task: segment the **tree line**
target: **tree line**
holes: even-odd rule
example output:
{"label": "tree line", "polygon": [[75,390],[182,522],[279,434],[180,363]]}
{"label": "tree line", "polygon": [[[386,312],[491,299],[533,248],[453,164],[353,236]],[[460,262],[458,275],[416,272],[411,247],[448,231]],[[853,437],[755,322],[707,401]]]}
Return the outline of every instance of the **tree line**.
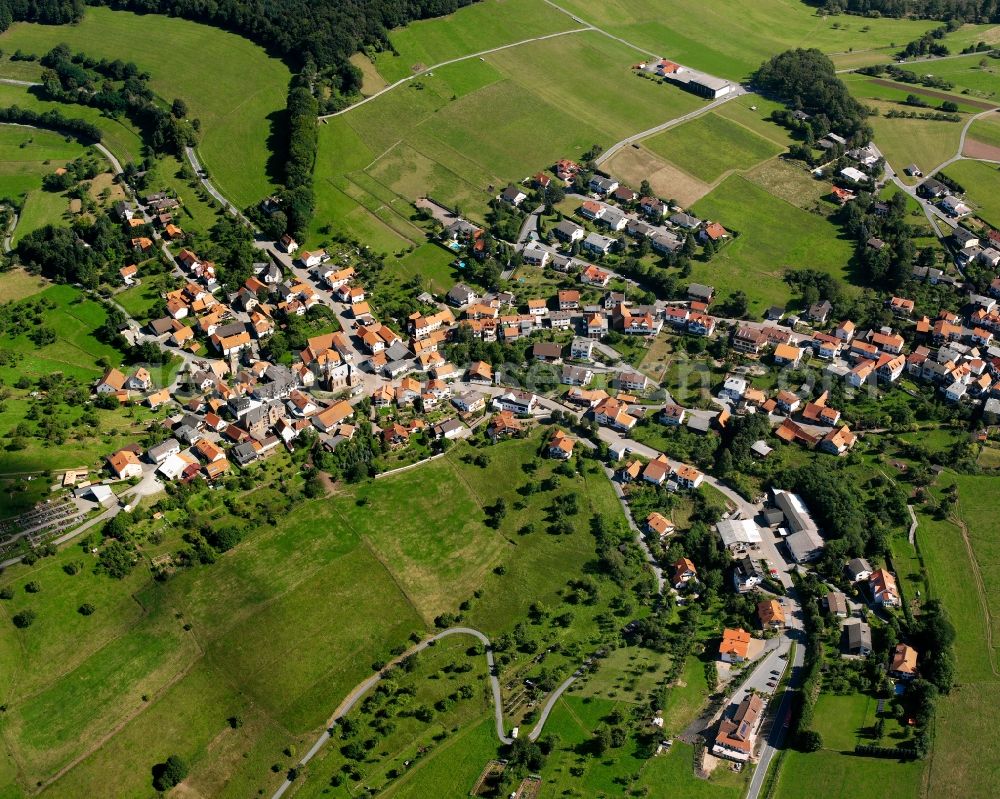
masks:
{"label": "tree line", "polygon": [[77,21],[82,17],[85,6],[83,0],[0,0],[0,32],[7,30],[12,23],[20,21],[36,22],[46,24],[64,24]]}
{"label": "tree line", "polygon": [[913,17],[946,20],[956,19],[967,22],[1000,22],[1000,5],[994,0],[827,0],[817,4],[830,14],[845,13],[861,15],[868,17]]}
{"label": "tree line", "polygon": [[41,112],[21,108],[16,105],[0,109],[0,123],[8,123],[28,125],[51,130],[62,133],[68,133],[79,139],[85,144],[98,143],[102,140],[102,133],[97,126],[84,120],[66,117],[56,110]]}

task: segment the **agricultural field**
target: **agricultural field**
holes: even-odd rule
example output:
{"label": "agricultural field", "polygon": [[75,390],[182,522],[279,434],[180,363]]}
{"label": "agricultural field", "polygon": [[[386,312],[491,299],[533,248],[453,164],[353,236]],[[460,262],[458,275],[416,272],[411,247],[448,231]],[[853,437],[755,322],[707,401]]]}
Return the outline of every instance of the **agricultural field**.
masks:
{"label": "agricultural field", "polygon": [[[166,16],[133,14],[101,7],[88,7],[81,22],[69,27],[16,23],[0,37],[0,48],[7,52],[19,49],[41,55],[62,41],[91,56],[130,60],[151,73],[151,87],[167,103],[180,96],[188,104],[191,117],[202,120],[202,137],[198,149],[220,191],[239,205],[249,205],[267,195],[281,176],[268,148],[272,115],[284,109],[290,72],[285,65],[248,40],[216,28]],[[84,107],[59,105],[66,115],[90,119]],[[107,147],[136,161],[139,147],[119,149],[109,140]],[[248,91],[247,76],[254,76]]]}
{"label": "agricultural field", "polygon": [[771,304],[786,305],[791,292],[782,279],[786,269],[807,268],[825,271],[846,282],[851,280],[849,265],[853,250],[850,242],[840,237],[839,230],[827,219],[806,212],[772,195],[755,183],[741,176],[731,176],[692,207],[692,212],[701,218],[719,221],[729,230],[740,234],[708,262],[692,261],[691,280],[714,286],[718,295],[723,297],[736,290],[745,290],[750,300],[750,315],[759,315]]}
{"label": "agricultural field", "polygon": [[566,15],[549,5],[535,0],[486,0],[463,8],[447,16],[417,21],[391,32],[389,38],[394,52],[388,50],[375,54],[374,65],[385,81],[390,83],[411,75],[416,71],[441,62],[536,37],[581,27]]}
{"label": "agricultural field", "polygon": [[944,171],[947,175],[960,183],[966,189],[966,198],[982,220],[994,226],[1000,226],[1000,165],[969,160],[962,160],[948,166]]}
{"label": "agricultural field", "polygon": [[762,137],[750,129],[712,112],[645,140],[643,146],[700,180],[711,184],[731,171],[747,169],[778,154],[783,149],[778,145]]}
{"label": "agricultural field", "polygon": [[975,120],[970,127],[967,136],[967,140],[974,140],[995,147],[1000,148],[1000,115],[995,116],[989,116]]}
{"label": "agricultural field", "polygon": [[321,125],[316,174],[317,212],[311,240],[322,242],[325,234],[344,232],[382,251],[393,252],[425,240],[423,231],[411,222],[412,200],[426,195],[458,207],[472,218],[482,218],[492,191],[547,167],[559,157],[577,157],[596,143],[606,146],[621,138],[697,108],[703,102],[690,94],[632,75],[635,51],[600,34],[589,32],[524,45],[437,70]]}
{"label": "agricultural field", "polygon": [[[711,3],[683,0],[677,2],[628,0],[600,7],[578,0],[567,0],[562,6],[585,20],[652,52],[690,66],[732,79],[743,79],[769,57],[792,47],[814,47],[831,54],[852,51],[874,51],[880,60],[889,60],[892,52],[934,27],[934,22],[896,19],[868,19],[849,15],[823,16],[809,5],[796,0],[764,0],[748,8],[738,0],[721,0]],[[969,36],[981,35],[989,26],[965,26]]]}
{"label": "agricultural field", "polygon": [[48,287],[50,283],[40,276],[31,274],[22,268],[18,267],[0,273],[0,293],[6,301],[23,299],[38,293]]}
{"label": "agricultural field", "polygon": [[[7,706],[0,727],[12,759],[0,761],[0,795],[15,795],[12,780],[46,783],[70,763],[75,764],[52,784],[52,796],[84,797],[100,794],[99,783],[110,778],[129,796],[147,790],[151,761],[177,750],[193,764],[190,783],[211,795],[244,797],[264,788],[269,793],[280,778],[267,770],[275,760],[291,766],[281,747],[307,745],[348,690],[370,673],[371,664],[430,626],[435,613],[454,612],[462,600],[469,600],[463,621],[496,636],[523,620],[534,600],[554,609],[567,580],[583,574],[595,547],[587,529],[595,512],[616,523],[621,512],[608,481],[596,467],[562,484],[584,498],[571,535],[548,535],[541,527],[552,492],[538,492],[510,512],[496,531],[483,524],[483,509],[503,497],[510,508],[522,497],[508,478],[535,456],[539,439],[534,437],[486,448],[487,467],[465,462],[468,445],[457,445],[446,457],[412,471],[355,487],[331,498],[296,507],[277,524],[250,531],[245,541],[210,566],[182,570],[164,583],[153,582],[144,565],[121,583],[93,572],[86,551],[72,547],[31,567],[8,568],[0,583],[15,588],[14,599],[0,603],[0,616],[31,608],[38,621],[26,631],[0,624],[0,684]],[[590,616],[606,612],[613,591],[603,591],[598,604],[576,608],[579,625],[534,632],[585,645],[596,626]],[[149,547],[146,557],[174,549],[187,518],[172,511],[161,521],[163,541]],[[266,502],[269,480],[285,479],[293,468],[280,459],[261,476],[254,500]],[[454,772],[454,765],[441,758],[427,758],[421,770]],[[546,667],[562,670],[579,661],[575,654],[552,656]],[[204,510],[217,525],[233,519],[223,507]],[[398,507],[423,496],[424,509],[401,515]],[[492,727],[487,724],[483,752],[497,753]],[[82,617],[75,609],[85,600],[98,608],[92,616]],[[544,480],[554,465],[544,460],[531,479]],[[450,484],[449,501],[442,506],[434,487]],[[238,713],[246,723],[231,731],[225,719]],[[22,586],[34,579],[43,589],[31,595]],[[154,753],[144,744],[156,729]],[[80,561],[83,569],[66,570],[66,565]]]}

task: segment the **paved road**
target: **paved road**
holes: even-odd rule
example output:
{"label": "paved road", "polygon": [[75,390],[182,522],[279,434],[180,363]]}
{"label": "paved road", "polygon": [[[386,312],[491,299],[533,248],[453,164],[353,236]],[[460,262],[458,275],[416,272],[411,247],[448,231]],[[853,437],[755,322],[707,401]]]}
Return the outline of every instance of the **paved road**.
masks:
{"label": "paved road", "polygon": [[[332,737],[331,732],[337,722],[351,711],[362,698],[390,672],[393,667],[406,658],[427,648],[432,643],[456,634],[469,635],[478,639],[484,646],[494,708],[496,732],[501,742],[508,745],[514,740],[506,734],[503,722],[502,699],[500,685],[496,670],[490,639],[480,631],[466,627],[451,627],[411,647],[405,652],[395,658],[380,671],[373,674],[353,689],[344,699],[327,722],[327,727],[297,765],[300,768],[306,765]],[[551,693],[542,710],[538,721],[528,737],[532,742],[538,738],[556,701],[580,674],[582,670],[577,670]],[[292,785],[292,781],[286,779],[273,794],[272,799],[280,799]]]}
{"label": "paved road", "polygon": [[530,38],[443,61],[422,69],[385,87],[377,92],[341,110],[317,117],[322,121],[347,113],[412,80],[445,66],[474,58],[481,58],[486,55],[520,46],[529,43],[543,41],[571,34],[594,30],[593,26],[587,25],[583,27]]}

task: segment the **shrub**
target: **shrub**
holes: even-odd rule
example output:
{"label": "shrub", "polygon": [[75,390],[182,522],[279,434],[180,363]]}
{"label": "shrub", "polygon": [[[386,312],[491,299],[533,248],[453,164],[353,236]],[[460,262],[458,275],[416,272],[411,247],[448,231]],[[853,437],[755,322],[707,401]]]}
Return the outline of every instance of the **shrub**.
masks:
{"label": "shrub", "polygon": [[78,613],[84,616],[88,616],[94,614],[95,608],[92,604],[88,603],[83,603],[78,609]]}
{"label": "shrub", "polygon": [[18,613],[12,617],[12,621],[15,626],[20,629],[25,629],[31,626],[36,617],[35,612],[29,609],[27,609]]}
{"label": "shrub", "polygon": [[181,782],[187,776],[189,769],[186,761],[177,755],[170,755],[165,762],[157,764],[153,767],[153,785],[156,790],[161,791],[168,790]]}

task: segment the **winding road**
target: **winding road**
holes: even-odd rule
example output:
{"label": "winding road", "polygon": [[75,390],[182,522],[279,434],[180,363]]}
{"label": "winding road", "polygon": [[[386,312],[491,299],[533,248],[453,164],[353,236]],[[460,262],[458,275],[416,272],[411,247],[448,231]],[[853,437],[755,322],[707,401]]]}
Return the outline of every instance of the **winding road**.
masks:
{"label": "winding road", "polygon": [[[505,734],[500,684],[497,676],[491,641],[485,634],[473,628],[465,627],[451,627],[415,645],[360,683],[345,697],[327,722],[327,727],[297,765],[298,769],[307,765],[332,737],[331,733],[337,722],[351,711],[362,698],[404,659],[425,649],[440,640],[453,635],[469,635],[479,640],[485,646],[485,654],[492,695],[497,736],[502,743],[510,745],[514,738]],[[556,701],[580,674],[579,669],[551,693],[542,709],[538,722],[528,736],[528,740],[535,741],[539,736]],[[271,799],[280,799],[292,785],[293,781],[286,779],[273,794]]]}

